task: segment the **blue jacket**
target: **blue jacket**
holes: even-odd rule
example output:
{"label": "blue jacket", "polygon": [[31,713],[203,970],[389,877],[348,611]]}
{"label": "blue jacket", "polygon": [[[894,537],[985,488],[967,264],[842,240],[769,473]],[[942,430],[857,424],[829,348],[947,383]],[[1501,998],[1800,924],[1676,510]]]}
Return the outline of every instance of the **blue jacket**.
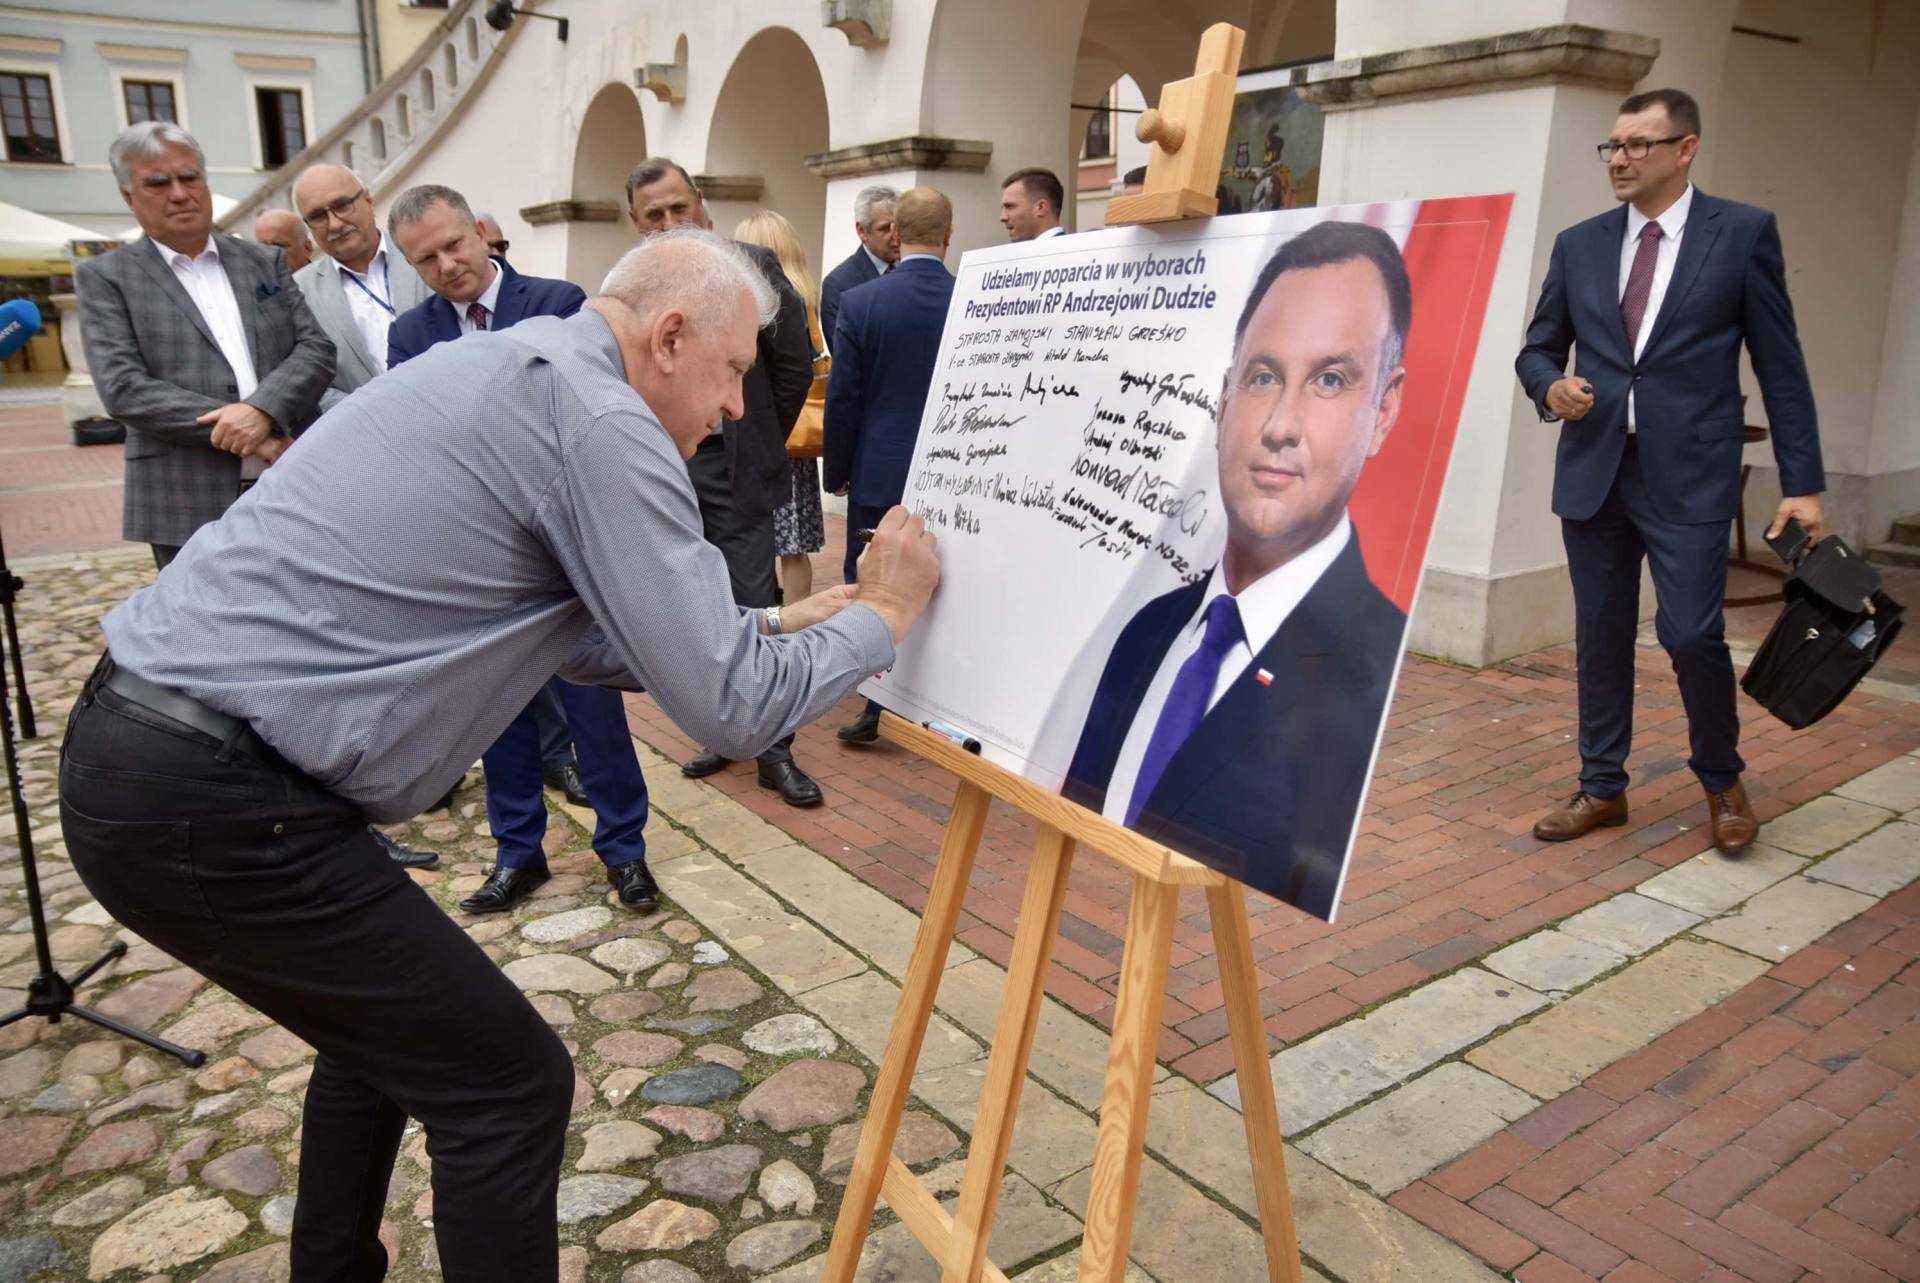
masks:
{"label": "blue jacket", "polygon": [[921,257],[900,264],[897,270],[843,294],[831,345],[834,361],[829,379],[824,426],[824,485],[831,492],[848,485],[850,502],[882,509],[900,503],[938,356],[941,336],[955,280],[940,261]]}
{"label": "blue jacket", "polygon": [[865,249],[862,245],[832,270],[821,283],[819,316],[823,340],[831,347],[841,298],[845,292],[875,279],[881,274]]}
{"label": "blue jacket", "polygon": [[[582,289],[568,281],[519,275],[505,260],[495,257],[492,262],[505,274],[489,324],[490,331],[504,329],[532,316],[569,317],[577,312],[587,297]],[[388,369],[392,369],[438,343],[460,338],[460,315],[448,301],[435,294],[396,318],[389,330]]]}
{"label": "blue jacket", "polygon": [[1547,388],[1563,376],[1570,347],[1578,346],[1574,373],[1590,381],[1596,402],[1585,418],[1561,425],[1551,507],[1561,517],[1585,521],[1598,511],[1613,483],[1624,450],[1627,392],[1634,388],[1637,438],[1646,484],[1656,509],[1669,522],[1725,524],[1735,517],[1739,501],[1744,420],[1738,359],[1744,342],[1761,389],[1784,494],[1816,494],[1825,488],[1814,401],[1784,279],[1783,255],[1775,217],[1769,211],[1709,196],[1696,188],[1670,285],[1637,363],[1620,316],[1620,263],[1627,216],[1624,204],[1562,232],[1556,239],[1540,298],[1516,364],[1517,375],[1545,421]]}

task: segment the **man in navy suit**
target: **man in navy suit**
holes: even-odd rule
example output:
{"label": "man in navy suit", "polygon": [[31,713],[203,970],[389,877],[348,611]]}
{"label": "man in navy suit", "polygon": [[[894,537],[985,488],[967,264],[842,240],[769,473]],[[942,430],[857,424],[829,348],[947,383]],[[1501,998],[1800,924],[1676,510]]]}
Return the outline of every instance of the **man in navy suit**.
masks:
{"label": "man in navy suit", "polygon": [[862,189],[854,198],[855,232],[861,244],[826,276],[821,286],[819,319],[823,336],[831,348],[841,297],[845,292],[888,272],[901,255],[893,236],[895,209],[899,193],[890,186],[874,185]]}
{"label": "man in navy suit", "polygon": [[1371,584],[1347,515],[1347,499],[1397,419],[1405,375],[1402,359],[1411,313],[1411,286],[1398,249],[1387,233],[1361,224],[1328,221],[1285,242],[1259,273],[1240,317],[1217,413],[1220,494],[1228,523],[1225,552],[1206,578],[1148,602],[1122,630],[1107,661],[1061,791],[1065,796],[1319,917],[1331,918],[1403,639],[1406,615]]}
{"label": "man in navy suit", "polygon": [[[952,207],[949,198],[935,188],[920,186],[898,197],[893,219],[898,255],[896,270],[844,294],[830,343],[835,358],[828,385],[824,424],[824,488],[847,499],[847,547],[844,565],[845,582],[856,583],[856,564],[863,547],[854,532],[875,527],[888,509],[901,502],[931,381],[938,362],[940,340],[955,281],[942,262],[952,236]],[[880,706],[870,701],[862,716],[836,733],[843,742],[862,743],[876,740]]]}
{"label": "man in navy suit", "polygon": [[[434,295],[394,320],[389,335],[389,369],[438,344],[472,332],[504,329],[533,316],[572,316],[586,299],[583,290],[569,282],[525,276],[491,256],[465,198],[448,187],[426,185],[404,191],[389,211],[389,236]],[[554,678],[548,686],[563,707],[574,737],[580,779],[597,819],[593,844],[623,905],[648,912],[657,905],[658,889],[645,862],[646,786],[629,734],[622,698],[610,689],[577,685]],[[542,845],[548,817],[542,796],[542,751],[535,704],[528,704],[483,756],[490,826],[498,846],[496,864],[486,883],[459,906],[468,913],[505,912],[550,878]]]}
{"label": "man in navy suit", "polygon": [[[1729,855],[1747,849],[1759,829],[1740,778],[1735,681],[1723,625],[1728,525],[1738,510],[1744,426],[1738,359],[1744,341],[1764,398],[1783,495],[1769,534],[1796,517],[1815,540],[1821,533],[1824,480],[1814,403],[1785,284],[1781,242],[1772,213],[1710,196],[1690,185],[1690,167],[1700,145],[1699,107],[1685,92],[1665,88],[1625,99],[1609,140],[1598,147],[1621,206],[1559,234],[1516,371],[1544,421],[1561,421],[1552,505],[1561,520],[1575,599],[1581,789],[1534,827],[1539,839],[1564,840],[1625,821],[1641,561],[1650,566],[1657,594],[1656,631],[1673,664],[1689,723],[1692,769],[1705,789],[1714,844]],[[1571,345],[1578,345],[1575,374],[1564,375]]]}

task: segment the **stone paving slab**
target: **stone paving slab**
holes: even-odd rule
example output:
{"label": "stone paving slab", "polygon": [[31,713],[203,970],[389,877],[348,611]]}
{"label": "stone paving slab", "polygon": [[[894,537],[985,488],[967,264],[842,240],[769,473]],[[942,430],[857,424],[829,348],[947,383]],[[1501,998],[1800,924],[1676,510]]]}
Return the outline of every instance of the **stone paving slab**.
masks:
{"label": "stone paving slab", "polygon": [[1450,1062],[1316,1131],[1301,1147],[1321,1161],[1379,1193],[1388,1195],[1463,1153],[1536,1107],[1538,1100],[1499,1078],[1459,1062]]}
{"label": "stone paving slab", "polygon": [[1813,800],[1762,826],[1762,835],[1766,844],[1803,856],[1819,856],[1834,850],[1864,835],[1894,817],[1890,810],[1835,795],[1827,795]]}
{"label": "stone paving slab", "polygon": [[[1392,1001],[1356,1021],[1348,1022],[1279,1053],[1270,1062],[1284,1133],[1292,1137],[1348,1107],[1379,1093],[1547,1004],[1544,996],[1512,981],[1477,968],[1466,968]],[[1230,1076],[1209,1088],[1217,1097],[1238,1108],[1238,1082]]]}
{"label": "stone paving slab", "polygon": [[[1046,1190],[1091,1165],[1097,1131],[1095,1119],[1031,1078],[1023,1085],[1016,1128],[1009,1152],[1009,1166]],[[937,1111],[956,1127],[970,1133],[977,1119],[987,1072],[987,1059],[981,1059],[938,1070],[923,1069],[915,1076],[914,1095]]]}
{"label": "stone paving slab", "polygon": [[1502,1278],[1466,1250],[1387,1204],[1362,1191],[1329,1168],[1290,1145],[1286,1159],[1298,1235],[1303,1254],[1322,1266],[1329,1277],[1348,1283],[1501,1283]]}
{"label": "stone paving slab", "polygon": [[1833,792],[1839,797],[1897,812],[1908,812],[1920,807],[1920,755],[1910,753],[1885,763],[1836,788]]}
{"label": "stone paving slab", "polygon": [[1543,993],[1555,993],[1571,991],[1628,961],[1627,955],[1599,944],[1569,936],[1555,928],[1536,933],[1487,957],[1483,964],[1490,970]]}
{"label": "stone paving slab", "polygon": [[748,878],[704,850],[666,866],[659,873],[659,881],[684,908],[737,951],[751,955],[754,965],[786,993],[795,995],[859,975],[868,968],[860,961],[803,916],[798,916]]}
{"label": "stone paving slab", "polygon": [[[1198,1191],[1151,1155],[1142,1162],[1137,1207],[1151,1211],[1136,1215],[1129,1256],[1153,1276],[1165,1280],[1258,1280],[1266,1277],[1264,1243],[1255,1229]],[[1092,1179],[1090,1170],[1069,1179],[1055,1194],[1078,1217],[1084,1218]]]}
{"label": "stone paving slab", "polygon": [[1468,1052],[1468,1062],[1544,1099],[1553,1098],[1720,999],[1765,970],[1766,964],[1723,946],[1678,941],[1577,994],[1556,1007]]}
{"label": "stone paving slab", "polygon": [[[876,1063],[882,1058],[900,1000],[900,988],[893,980],[869,969],[857,975],[808,991],[806,1006],[844,1039]],[[918,1062],[920,1073],[949,1068],[981,1058],[982,1048],[972,1038],[936,1013],[930,1020]]]}
{"label": "stone paving slab", "polygon": [[[1736,858],[1711,849],[1641,883],[1635,890],[1640,894],[1705,917],[1718,915],[1806,867],[1807,860],[1764,842],[1758,842]],[[1763,836],[1771,837],[1771,829],[1763,829]]]}
{"label": "stone paving slab", "polygon": [[1607,948],[1626,956],[1640,956],[1698,922],[1701,916],[1659,900],[1624,892],[1567,918],[1557,928],[1565,935]]}
{"label": "stone paving slab", "polygon": [[1821,860],[1808,870],[1806,876],[1814,880],[1831,883],[1878,898],[1892,894],[1920,875],[1920,824],[1902,821],[1886,825]]}
{"label": "stone paving slab", "polygon": [[1700,926],[1695,934],[1731,946],[1772,962],[1780,960],[1871,906],[1874,898],[1844,888],[1797,875],[1752,898],[1737,912]]}

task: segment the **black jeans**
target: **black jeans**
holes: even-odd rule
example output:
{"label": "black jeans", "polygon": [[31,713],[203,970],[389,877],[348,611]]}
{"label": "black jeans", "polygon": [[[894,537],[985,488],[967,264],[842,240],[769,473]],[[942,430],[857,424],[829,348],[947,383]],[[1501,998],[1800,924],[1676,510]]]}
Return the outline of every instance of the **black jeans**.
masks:
{"label": "black jeans", "polygon": [[387,1263],[377,1233],[406,1116],[422,1122],[432,1163],[436,1235],[447,1280],[551,1281],[557,1278],[556,1190],[573,1090],[572,1060],[558,1038],[490,959],[375,844],[360,812],[280,760],[260,761],[101,687],[112,661],[103,659],[71,714],[60,766],[61,821],[72,862],[87,888],[117,920],[311,1043],[318,1051],[303,1113],[301,1169],[292,1243],[292,1276],[296,1283],[356,1283],[382,1279]]}

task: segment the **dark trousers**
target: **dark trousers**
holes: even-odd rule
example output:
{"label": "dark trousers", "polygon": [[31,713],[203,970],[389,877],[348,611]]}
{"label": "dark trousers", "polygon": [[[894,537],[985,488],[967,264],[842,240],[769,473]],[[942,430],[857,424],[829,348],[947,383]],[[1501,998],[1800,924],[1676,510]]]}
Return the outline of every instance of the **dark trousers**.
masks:
{"label": "dark trousers", "polygon": [[1733,666],[1724,637],[1723,603],[1727,577],[1727,527],[1724,522],[1677,523],[1660,516],[1646,490],[1637,449],[1630,445],[1606,500],[1592,519],[1563,521],[1563,536],[1575,598],[1581,788],[1596,798],[1616,798],[1627,787],[1626,761],[1631,741],[1641,565],[1643,557],[1651,571],[1657,597],[1656,632],[1673,665],[1688,720],[1691,745],[1689,765],[1706,789],[1717,794],[1732,787],[1745,767],[1737,748],[1739,730]]}
{"label": "dark trousers", "polygon": [[543,686],[532,702],[539,743],[539,750],[543,774],[550,775],[558,774],[574,760],[574,750],[566,714],[557,689],[562,680],[556,677]]}
{"label": "dark trousers", "polygon": [[[619,694],[606,688],[581,686],[556,679],[548,685],[554,688],[575,736],[581,780],[597,818],[593,847],[604,863],[613,868],[644,857],[648,796]],[[548,818],[543,795],[541,740],[536,715],[537,698],[514,719],[483,756],[489,824],[498,846],[497,863],[504,868],[538,868],[546,864],[542,844]]]}
{"label": "dark trousers", "polygon": [[178,555],[183,545],[149,544],[158,570],[164,570]]}
{"label": "dark trousers", "polygon": [[[765,607],[778,603],[774,528],[772,514],[743,511],[733,493],[731,471],[722,439],[716,434],[702,443],[686,466],[695,490],[706,540],[720,549],[727,564],[733,598],[738,606]],[[757,756],[761,766],[792,760],[792,735],[788,735]]]}
{"label": "dark trousers", "polygon": [[432,1166],[436,1236],[446,1279],[548,1282],[557,1278],[556,1190],[573,1090],[573,1066],[563,1044],[503,973],[373,841],[360,811],[277,759],[262,761],[100,688],[105,660],[70,715],[60,770],[61,823],[72,861],[87,888],[117,920],[311,1043],[318,1051],[302,1118],[301,1167],[292,1243],[292,1278],[298,1283],[373,1283],[387,1272],[377,1233],[406,1117],[424,1125]]}

